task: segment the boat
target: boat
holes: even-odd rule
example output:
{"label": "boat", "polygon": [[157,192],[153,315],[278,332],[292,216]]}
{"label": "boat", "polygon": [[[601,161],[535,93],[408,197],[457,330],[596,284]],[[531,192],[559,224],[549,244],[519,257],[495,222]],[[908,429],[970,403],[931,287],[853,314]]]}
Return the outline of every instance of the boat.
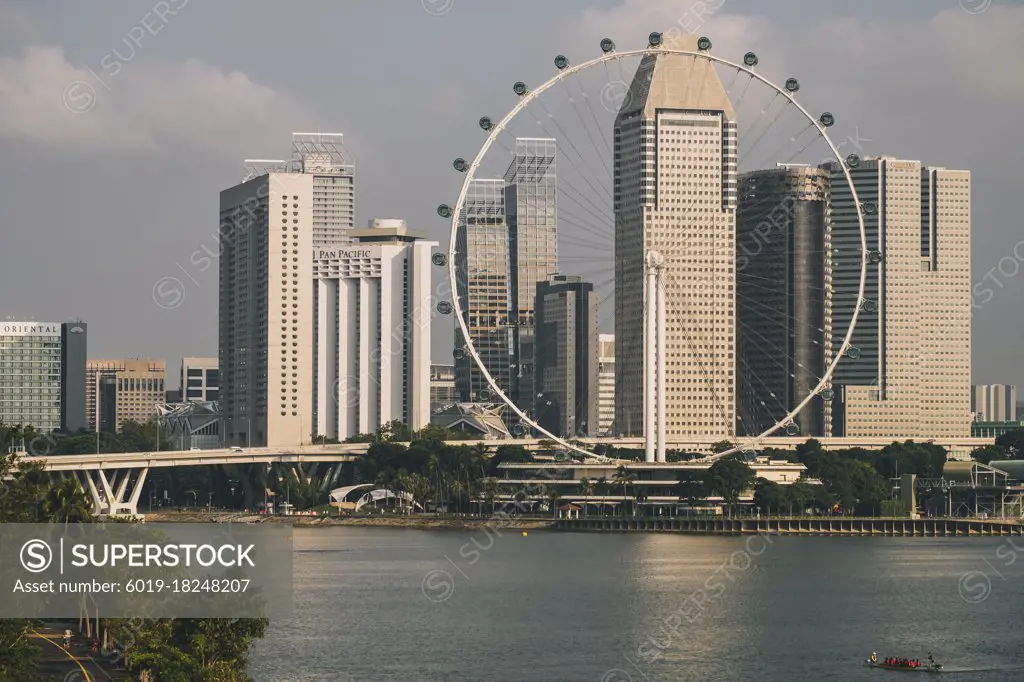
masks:
{"label": "boat", "polygon": [[914,672],[938,673],[942,671],[942,664],[936,663],[921,662],[920,666],[913,666],[902,664],[889,664],[884,662],[884,659],[879,659],[874,656],[864,661],[869,667],[890,670]]}

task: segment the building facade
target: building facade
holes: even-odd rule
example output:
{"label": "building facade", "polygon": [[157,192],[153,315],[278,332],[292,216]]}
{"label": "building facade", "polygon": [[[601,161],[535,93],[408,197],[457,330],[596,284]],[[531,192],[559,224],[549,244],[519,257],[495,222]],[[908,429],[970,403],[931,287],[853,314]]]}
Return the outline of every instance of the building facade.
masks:
{"label": "building facade", "polygon": [[598,436],[615,436],[614,424],[615,414],[615,336],[611,334],[599,334],[598,339]]}
{"label": "building facade", "polygon": [[557,271],[557,224],[556,140],[549,138],[517,138],[515,156],[505,172],[504,202],[507,218],[510,285],[509,289],[510,307],[509,318],[512,330],[512,399],[523,409],[533,405],[534,387],[534,305],[537,285]]}
{"label": "building facade", "polygon": [[87,368],[87,324],[80,321],[61,324],[61,432],[74,433],[87,428],[86,402]]}
{"label": "building facade", "polygon": [[454,365],[444,365],[432,364],[430,370],[430,401],[432,413],[446,406],[459,401],[455,385],[455,370]]}
{"label": "building facade", "polygon": [[[826,321],[826,237],[829,208],[829,174],[824,169],[791,166],[740,174],[737,225],[737,280],[738,396],[737,435],[754,437],[780,422],[814,391],[825,373],[831,340]],[[810,436],[826,436],[824,401],[814,398],[793,419],[800,433]]]}
{"label": "building facade", "polygon": [[[514,362],[510,310],[510,293],[509,238],[505,207],[505,181],[501,179],[475,179],[471,183],[465,202],[461,224],[456,237],[456,291],[473,347],[499,388],[507,395],[512,396],[511,366]],[[461,402],[491,401],[491,388],[471,356],[465,351],[466,345],[461,329],[457,325],[455,357],[456,386]]]}
{"label": "building facade", "polygon": [[[644,433],[645,421],[655,408],[647,403],[644,364],[645,335],[644,308],[653,293],[647,291],[646,263],[649,253],[661,254],[665,287],[665,348],[661,352],[665,366],[665,432],[669,439],[689,434],[709,434],[726,439],[736,432],[736,314],[735,263],[737,128],[735,113],[712,63],[686,56],[656,53],[643,57],[614,125],[615,296],[616,378],[616,431],[630,435]],[[666,43],[667,47],[696,51],[696,37],[687,35]]]}
{"label": "building facade", "polygon": [[180,374],[180,402],[216,402],[219,397],[220,376],[218,358],[207,358],[191,357],[182,359]]}
{"label": "building facade", "polygon": [[1017,420],[1017,386],[1011,385],[992,384],[994,385],[972,385],[971,402],[971,409],[974,421],[979,422],[1011,422]]}
{"label": "building facade", "polygon": [[312,381],[312,274],[314,174],[273,172],[255,177],[220,193],[221,251],[219,262],[219,336],[220,400],[227,445],[278,446],[310,441]]}
{"label": "building facade", "polygon": [[598,301],[592,283],[582,281],[580,277],[554,275],[548,281],[536,283],[535,324],[536,331],[535,366],[536,395],[534,405],[534,419],[540,426],[560,437],[582,437],[597,436],[599,429],[598,398],[598,344],[597,317]]}
{"label": "building facade", "polygon": [[48,433],[60,429],[62,412],[61,397],[62,393],[61,354],[62,325],[58,323],[0,321],[0,424],[8,426],[33,426],[37,432]]}
{"label": "building facade", "polygon": [[89,430],[114,433],[119,431],[125,421],[145,423],[158,416],[158,405],[164,404],[165,392],[166,365],[164,360],[138,359],[119,359],[115,360],[89,360],[86,369],[86,413]]}
{"label": "building facade", "polygon": [[970,240],[971,226],[971,181],[969,172],[928,167],[917,161],[883,157],[863,159],[851,172],[864,213],[868,249],[877,253],[876,262],[869,261],[864,301],[858,301],[860,258],[853,256],[861,251],[856,209],[843,174],[834,163],[826,166],[831,173],[832,322],[834,350],[840,347],[855,308],[861,308],[852,343],[856,350],[840,361],[832,378],[837,392],[833,405],[832,432],[838,436],[883,436],[897,438],[965,437],[971,435],[970,367],[971,327]]}
{"label": "building facade", "polygon": [[341,249],[315,249],[313,253],[313,319],[314,333],[312,422],[318,435],[341,440],[360,433],[374,433],[381,425],[396,419],[415,431],[430,423],[431,377],[430,363],[432,304],[431,281],[431,254],[437,243],[425,240],[423,235],[408,230],[404,221],[374,219],[367,230],[352,231],[353,243]]}

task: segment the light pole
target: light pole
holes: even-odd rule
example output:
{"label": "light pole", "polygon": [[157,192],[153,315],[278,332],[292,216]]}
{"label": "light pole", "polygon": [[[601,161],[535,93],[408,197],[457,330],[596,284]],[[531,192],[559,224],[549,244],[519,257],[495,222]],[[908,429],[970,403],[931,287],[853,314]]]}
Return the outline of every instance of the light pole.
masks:
{"label": "light pole", "polygon": [[209,512],[212,508],[212,491],[208,493],[208,510]]}

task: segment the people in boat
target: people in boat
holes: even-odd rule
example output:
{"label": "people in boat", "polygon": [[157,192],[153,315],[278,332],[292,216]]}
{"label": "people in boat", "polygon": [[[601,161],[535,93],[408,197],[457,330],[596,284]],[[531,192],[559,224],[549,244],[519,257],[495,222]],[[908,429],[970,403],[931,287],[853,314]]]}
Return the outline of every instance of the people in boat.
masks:
{"label": "people in boat", "polygon": [[872,652],[870,659],[872,663],[876,663],[877,661],[877,654],[874,652]]}

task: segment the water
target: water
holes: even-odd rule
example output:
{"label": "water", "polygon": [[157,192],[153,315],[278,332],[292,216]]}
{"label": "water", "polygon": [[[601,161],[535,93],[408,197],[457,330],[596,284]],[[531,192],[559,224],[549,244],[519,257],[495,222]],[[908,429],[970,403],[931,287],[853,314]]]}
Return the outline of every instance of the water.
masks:
{"label": "water", "polygon": [[414,531],[365,528],[296,529],[295,618],[274,622],[254,654],[251,674],[259,681],[568,681],[619,682],[877,680],[900,674],[868,669],[862,662],[871,653],[925,657],[930,650],[949,671],[939,679],[981,682],[1021,679],[1024,668],[1019,625],[1024,606],[1024,538],[1007,538],[961,539],[718,537],[642,534],[584,534],[501,531],[501,538],[485,533]]}

